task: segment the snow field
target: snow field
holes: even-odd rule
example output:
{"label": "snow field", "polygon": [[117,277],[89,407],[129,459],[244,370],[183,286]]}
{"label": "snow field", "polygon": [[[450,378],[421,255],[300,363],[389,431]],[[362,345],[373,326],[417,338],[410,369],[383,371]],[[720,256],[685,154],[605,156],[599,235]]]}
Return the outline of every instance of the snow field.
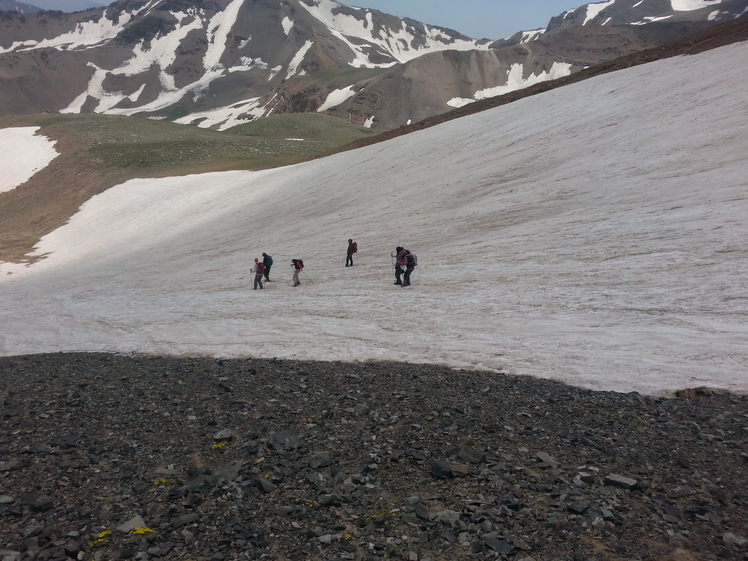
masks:
{"label": "snow field", "polygon": [[[1,355],[67,350],[272,357],[350,361],[400,360],[497,371],[555,379],[588,388],[664,395],[678,388],[708,385],[748,393],[748,249],[748,172],[748,77],[735,62],[748,57],[748,44],[737,44],[692,57],[678,57],[600,77],[377,145],[296,166],[260,172],[238,172],[127,182],[91,199],[68,224],[44,238],[36,251],[50,256],[30,267],[0,263],[0,321],[13,327],[0,334]],[[390,253],[398,244],[413,250],[420,257],[410,290],[394,286]],[[252,260],[266,250],[276,261],[267,289],[252,292],[248,271]],[[300,257],[306,265],[301,287],[291,288],[290,259]],[[353,269],[343,267],[348,237],[360,243]]]}

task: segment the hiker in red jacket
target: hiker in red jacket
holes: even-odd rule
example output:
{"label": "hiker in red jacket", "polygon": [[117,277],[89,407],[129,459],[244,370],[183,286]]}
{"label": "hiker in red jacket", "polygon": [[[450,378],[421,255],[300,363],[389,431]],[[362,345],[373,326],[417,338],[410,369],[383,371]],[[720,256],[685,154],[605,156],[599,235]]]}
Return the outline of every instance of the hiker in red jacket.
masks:
{"label": "hiker in red jacket", "polygon": [[260,263],[258,258],[255,258],[253,266],[251,271],[254,275],[254,282],[253,289],[258,289],[258,285],[261,290],[263,287],[262,280],[265,270],[264,265],[261,261]]}
{"label": "hiker in red jacket", "polygon": [[[407,286],[409,282],[407,270],[408,262],[407,258],[408,250],[401,247],[397,255],[397,259],[396,266],[397,270],[396,273],[397,279],[396,284],[400,284],[403,286]],[[400,274],[402,274],[405,273],[405,278],[404,276],[402,283],[400,280]]]}
{"label": "hiker in red jacket", "polygon": [[403,271],[400,265],[400,254],[403,250],[403,247],[399,246],[395,249],[395,253],[390,255],[395,259],[394,271],[395,277],[395,285],[402,285],[402,281],[401,278]]}

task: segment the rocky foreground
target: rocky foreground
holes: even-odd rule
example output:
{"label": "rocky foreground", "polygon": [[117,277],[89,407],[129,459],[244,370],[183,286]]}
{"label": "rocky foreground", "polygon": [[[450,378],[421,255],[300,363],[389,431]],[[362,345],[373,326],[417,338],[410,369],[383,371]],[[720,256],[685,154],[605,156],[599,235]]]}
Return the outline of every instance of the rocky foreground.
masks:
{"label": "rocky foreground", "polygon": [[513,560],[671,560],[748,559],[748,396],[712,395],[694,399],[665,399],[578,389],[547,381],[415,365],[319,363],[289,361],[152,358],[94,354],[58,354],[0,358],[0,558],[4,560],[245,560]]}

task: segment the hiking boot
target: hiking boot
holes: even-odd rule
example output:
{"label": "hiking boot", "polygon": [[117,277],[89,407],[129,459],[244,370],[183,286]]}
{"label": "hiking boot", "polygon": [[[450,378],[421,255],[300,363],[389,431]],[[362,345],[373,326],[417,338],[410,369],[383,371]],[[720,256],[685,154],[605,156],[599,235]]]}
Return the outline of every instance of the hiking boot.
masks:
{"label": "hiking boot", "polygon": [[397,285],[401,285],[401,287],[403,283],[400,281],[395,281],[394,284]]}

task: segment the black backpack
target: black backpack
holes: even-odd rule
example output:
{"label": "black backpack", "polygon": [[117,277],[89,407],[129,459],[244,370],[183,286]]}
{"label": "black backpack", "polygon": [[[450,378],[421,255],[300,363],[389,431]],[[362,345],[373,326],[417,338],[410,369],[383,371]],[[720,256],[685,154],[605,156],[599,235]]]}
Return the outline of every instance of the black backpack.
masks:
{"label": "black backpack", "polygon": [[415,267],[419,264],[417,262],[417,257],[414,253],[410,252],[409,252],[407,256],[407,265],[410,269],[410,267]]}

